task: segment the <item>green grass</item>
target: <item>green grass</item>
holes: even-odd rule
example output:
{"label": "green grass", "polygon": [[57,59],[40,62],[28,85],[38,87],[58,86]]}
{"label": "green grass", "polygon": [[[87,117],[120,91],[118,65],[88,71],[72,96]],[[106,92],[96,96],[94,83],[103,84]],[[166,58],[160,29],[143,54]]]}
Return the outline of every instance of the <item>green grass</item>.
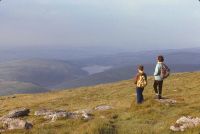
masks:
{"label": "green grass", "polygon": [[[200,72],[195,72],[193,73],[185,73],[173,74],[164,82],[163,95],[172,99],[175,99],[179,102],[175,105],[165,105],[159,103],[153,99],[154,95],[152,86],[153,82],[153,78],[149,77],[149,84],[145,89],[144,93],[145,101],[142,105],[136,105],[135,100],[135,85],[133,84],[133,80],[127,80],[114,83],[98,85],[93,87],[84,87],[76,89],[45,93],[45,94],[22,95],[18,95],[14,98],[0,97],[0,115],[4,115],[9,111],[16,108],[23,107],[30,108],[31,110],[30,116],[24,118],[33,123],[34,127],[30,130],[9,131],[8,133],[53,134],[57,133],[60,134],[174,134],[169,129],[170,125],[174,124],[177,119],[184,115],[196,116],[200,117],[200,96],[199,98],[200,90]],[[90,109],[102,104],[111,105],[115,109],[99,112],[94,112],[94,119],[89,121],[77,120],[59,120],[54,123],[49,123],[49,121],[45,120],[41,117],[36,117],[33,115],[34,111],[41,108],[62,109],[69,111],[73,111],[83,109]],[[191,129],[181,133],[184,134],[200,134],[200,127],[197,128]],[[100,117],[104,116],[104,118]]]}

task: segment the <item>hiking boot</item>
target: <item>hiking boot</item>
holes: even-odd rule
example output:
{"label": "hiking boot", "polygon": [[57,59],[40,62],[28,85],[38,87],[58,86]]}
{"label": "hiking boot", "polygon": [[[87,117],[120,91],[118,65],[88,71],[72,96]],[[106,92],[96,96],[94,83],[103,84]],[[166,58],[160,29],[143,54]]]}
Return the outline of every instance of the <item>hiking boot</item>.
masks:
{"label": "hiking boot", "polygon": [[155,94],[154,99],[159,99],[157,94],[156,96]]}
{"label": "hiking boot", "polygon": [[158,99],[162,99],[161,95],[158,95]]}

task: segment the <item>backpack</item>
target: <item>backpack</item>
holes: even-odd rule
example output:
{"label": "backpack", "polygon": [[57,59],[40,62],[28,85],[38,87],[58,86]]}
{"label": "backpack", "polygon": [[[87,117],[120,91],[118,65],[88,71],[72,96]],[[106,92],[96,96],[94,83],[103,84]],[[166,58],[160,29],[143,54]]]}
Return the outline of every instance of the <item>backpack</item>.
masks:
{"label": "backpack", "polygon": [[147,86],[147,81],[144,75],[140,75],[138,80],[137,83],[137,87],[139,87],[143,88]]}
{"label": "backpack", "polygon": [[163,79],[167,78],[170,74],[170,70],[168,66],[167,65],[163,63],[161,67],[161,75],[160,75],[162,79]]}

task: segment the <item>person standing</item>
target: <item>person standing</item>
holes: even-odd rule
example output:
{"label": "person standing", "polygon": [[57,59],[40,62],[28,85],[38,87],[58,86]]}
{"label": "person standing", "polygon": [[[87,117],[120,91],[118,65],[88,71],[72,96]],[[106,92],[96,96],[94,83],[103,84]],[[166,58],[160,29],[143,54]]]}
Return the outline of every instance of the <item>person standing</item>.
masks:
{"label": "person standing", "polygon": [[157,64],[155,68],[154,77],[155,78],[153,86],[154,88],[154,90],[156,94],[155,98],[158,99],[162,99],[162,92],[163,84],[163,80],[169,76],[170,70],[167,66],[167,65],[164,64],[164,57],[161,55],[157,57]]}
{"label": "person standing", "polygon": [[136,84],[136,88],[137,100],[137,104],[141,104],[144,100],[143,93],[144,89],[147,84],[147,76],[144,72],[144,68],[143,65],[139,65],[138,68],[138,72],[134,79],[134,83]]}

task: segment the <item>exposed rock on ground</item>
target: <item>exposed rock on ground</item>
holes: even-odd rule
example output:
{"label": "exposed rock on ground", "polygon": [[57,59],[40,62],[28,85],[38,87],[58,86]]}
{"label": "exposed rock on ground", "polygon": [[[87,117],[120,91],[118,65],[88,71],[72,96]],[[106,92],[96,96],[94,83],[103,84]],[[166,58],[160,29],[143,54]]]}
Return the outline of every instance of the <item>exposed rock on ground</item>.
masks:
{"label": "exposed rock on ground", "polygon": [[157,99],[155,100],[163,104],[168,105],[172,105],[177,103],[177,101],[173,99],[169,99],[168,98],[164,99]]}
{"label": "exposed rock on ground", "polygon": [[14,118],[26,116],[29,114],[30,110],[26,108],[18,108],[20,109],[16,109],[14,110],[9,112],[8,115],[6,115],[0,118],[0,120],[3,120],[7,118]]}
{"label": "exposed rock on ground", "polygon": [[84,110],[79,110],[72,113],[73,114],[79,117],[80,117],[85,120],[89,120],[92,119],[92,113],[93,111],[89,109],[82,109]]}
{"label": "exposed rock on ground", "polygon": [[18,108],[20,109],[16,109],[14,110],[9,112],[7,115],[0,117],[0,121],[1,121],[7,118],[15,118],[19,117],[28,116],[28,115],[30,111],[29,109],[23,108]]}
{"label": "exposed rock on ground", "polygon": [[43,117],[46,119],[51,119],[52,122],[53,120],[53,122],[59,119],[68,118],[69,114],[70,113],[62,111],[58,111],[53,114],[50,114]]}
{"label": "exposed rock on ground", "polygon": [[40,109],[42,110],[35,111],[34,115],[37,116],[44,116],[45,119],[51,119],[52,121],[56,121],[58,119],[64,118],[68,118],[69,114],[69,113],[63,110],[58,110],[52,111],[54,110]]}
{"label": "exposed rock on ground", "polygon": [[50,115],[60,112],[65,112],[61,110],[54,110],[56,111],[45,109],[41,109],[37,111],[35,111],[34,115],[37,116],[43,116]]}
{"label": "exposed rock on ground", "polygon": [[35,114],[37,116],[44,116],[45,119],[49,119],[54,122],[55,121],[58,119],[66,118],[67,119],[76,119],[81,118],[85,120],[87,120],[91,119],[91,112],[90,114],[89,110],[81,110],[73,112],[69,112],[61,110],[61,111],[45,110],[44,109],[42,110],[36,111]]}
{"label": "exposed rock on ground", "polygon": [[196,117],[195,118],[190,116],[186,117],[184,116],[180,118],[176,121],[176,124],[170,127],[170,130],[175,131],[184,131],[189,128],[193,128],[200,125],[200,118]]}
{"label": "exposed rock on ground", "polygon": [[45,119],[48,119],[52,121],[53,122],[57,120],[58,119],[63,119],[61,118],[70,119],[79,119],[88,120],[92,119],[92,113],[95,111],[93,110],[102,111],[108,110],[113,108],[112,107],[107,105],[101,105],[96,107],[95,106],[94,110],[89,109],[85,109],[79,110],[73,112],[69,112],[62,110],[53,110],[43,109],[36,111],[35,111],[34,115],[37,116],[44,116]]}
{"label": "exposed rock on ground", "polygon": [[33,127],[34,126],[30,123],[26,121],[19,119],[16,118],[26,116],[29,114],[30,110],[25,108],[18,108],[20,109],[16,109],[12,111],[11,111],[6,115],[0,118],[0,122],[1,121],[3,125],[3,129],[0,130],[2,132],[7,130],[20,129],[29,129]]}
{"label": "exposed rock on ground", "polygon": [[6,129],[10,130],[19,129],[30,129],[34,126],[32,124],[27,122],[27,121],[22,120],[18,119],[9,118],[5,119],[2,123],[3,123],[3,128]]}
{"label": "exposed rock on ground", "polygon": [[113,109],[113,107],[108,105],[100,105],[96,107],[95,106],[95,110],[102,111]]}
{"label": "exposed rock on ground", "polygon": [[15,118],[24,116],[28,116],[28,115],[30,111],[29,109],[25,108],[19,108],[21,109],[17,109],[9,112],[8,115],[9,118]]}

